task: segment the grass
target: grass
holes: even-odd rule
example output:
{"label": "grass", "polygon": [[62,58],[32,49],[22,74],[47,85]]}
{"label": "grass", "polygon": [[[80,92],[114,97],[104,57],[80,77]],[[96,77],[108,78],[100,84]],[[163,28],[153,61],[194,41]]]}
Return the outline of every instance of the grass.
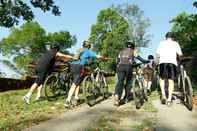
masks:
{"label": "grass", "polygon": [[[17,91],[11,91],[0,93],[0,110],[1,108],[0,115],[0,129],[1,131],[5,131],[10,130],[19,131],[25,128],[27,128],[39,123],[39,122],[47,120],[58,116],[62,113],[66,111],[63,105],[64,100],[60,99],[56,101],[50,101],[52,102],[47,101],[33,102],[33,100],[32,100],[30,105],[25,104],[22,99],[23,95],[28,91],[26,90],[19,90]],[[34,99],[35,98],[35,94],[34,93],[33,98]]]}
{"label": "grass", "polygon": [[[42,121],[44,121],[49,120],[49,119],[58,117],[66,111],[66,110],[63,105],[64,101],[63,97],[59,99],[56,101],[47,101],[35,102],[33,101],[35,97],[36,93],[35,92],[33,96],[30,105],[27,105],[23,102],[22,97],[26,94],[28,90],[19,90],[15,91],[11,91],[5,92],[0,93],[0,131],[6,131],[10,130],[15,131],[20,131],[23,129],[28,128],[34,125],[38,124]],[[152,93],[151,97],[150,95],[150,100],[144,104],[144,105],[141,109],[137,111],[133,111],[134,107],[135,109],[134,103],[128,105],[132,106],[130,107],[125,110],[112,110],[112,112],[105,112],[108,114],[104,114],[97,120],[95,120],[95,124],[90,127],[86,130],[106,130],[110,131],[117,130],[113,127],[120,124],[121,120],[121,118],[126,118],[131,116],[131,119],[135,119],[138,118],[139,113],[143,114],[148,112],[149,113],[154,113],[158,111],[154,108],[154,107],[151,102],[151,100],[157,99],[158,95],[156,93]],[[141,128],[152,124],[153,122],[151,117],[151,119],[147,118],[145,118],[136,123],[135,120],[132,120],[133,124],[129,125],[132,129],[140,130]],[[110,92],[114,92],[115,86],[115,77],[109,77],[108,80],[109,90]],[[117,129],[121,131],[121,128]]]}

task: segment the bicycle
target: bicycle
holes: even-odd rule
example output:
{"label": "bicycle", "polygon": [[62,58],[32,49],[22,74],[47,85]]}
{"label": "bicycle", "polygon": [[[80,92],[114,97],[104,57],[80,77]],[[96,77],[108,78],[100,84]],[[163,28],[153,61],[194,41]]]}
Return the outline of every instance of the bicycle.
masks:
{"label": "bicycle", "polygon": [[108,96],[108,85],[106,81],[105,74],[106,76],[106,72],[102,70],[101,70],[98,66],[95,70],[90,73],[86,75],[82,83],[83,94],[85,98],[85,102],[89,105],[91,106],[92,105],[91,103],[92,99],[91,99],[92,97],[95,102],[98,96],[102,96],[102,99],[106,99]]}
{"label": "bicycle", "polygon": [[183,58],[180,62],[179,67],[179,72],[180,70],[178,77],[178,87],[181,93],[181,99],[182,101],[191,112],[193,108],[193,98],[192,100],[193,94],[193,90],[190,78],[187,73],[187,72],[184,67],[184,62],[186,62],[192,58],[185,58],[187,57]]}
{"label": "bicycle", "polygon": [[136,109],[139,109],[142,105],[144,102],[144,100],[148,101],[147,91],[146,90],[144,86],[143,85],[143,80],[142,71],[140,70],[140,66],[144,63],[135,63],[137,64],[133,64],[133,68],[135,69],[133,73],[132,86],[133,92],[133,96],[136,107]]}
{"label": "bicycle", "polygon": [[48,100],[50,101],[55,99],[59,96],[64,95],[68,92],[70,87],[72,83],[72,75],[70,71],[70,64],[68,63],[64,63],[66,64],[60,64],[56,66],[55,67],[52,73],[48,76],[47,77],[44,82],[43,86],[44,94],[47,99]]}

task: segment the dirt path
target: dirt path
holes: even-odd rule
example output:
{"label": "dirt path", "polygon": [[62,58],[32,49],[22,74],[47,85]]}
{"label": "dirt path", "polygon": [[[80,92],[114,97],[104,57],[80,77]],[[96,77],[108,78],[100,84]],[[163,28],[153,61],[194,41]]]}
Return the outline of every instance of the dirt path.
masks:
{"label": "dirt path", "polygon": [[[147,113],[142,110],[141,111],[137,110],[133,107],[131,103],[125,104],[119,107],[115,107],[112,102],[112,98],[108,98],[110,99],[103,101],[100,103],[92,107],[87,106],[89,105],[84,104],[77,108],[69,111],[65,112],[65,114],[59,118],[54,119],[44,122],[43,122],[28,129],[25,129],[25,131],[84,131],[88,130],[90,131],[99,129],[104,130],[121,130],[125,131],[136,130],[136,131],[142,128],[142,123],[143,123],[145,119],[149,118],[153,119],[155,116],[154,117],[152,113]],[[146,124],[150,124],[149,120]]]}
{"label": "dirt path", "polygon": [[170,107],[165,106],[167,105],[161,105],[159,100],[155,100],[154,102],[153,100],[153,104],[157,109],[158,107],[158,122],[156,127],[156,131],[197,131],[197,111],[195,108],[193,111],[189,111],[184,105],[180,104],[181,103],[177,100],[175,100],[173,105]]}
{"label": "dirt path", "polygon": [[[100,129],[101,130],[113,130],[120,131],[118,130],[129,131],[142,131],[145,127],[149,127],[154,131],[197,131],[197,111],[196,109],[191,112],[187,110],[184,106],[180,104],[176,101],[171,108],[161,105],[159,100],[152,101],[153,105],[158,109],[157,113],[144,111],[143,109],[137,110],[135,108],[133,102],[121,106],[117,108],[113,106],[112,102],[112,98],[108,98],[110,99],[104,101],[92,107],[87,106],[89,105],[84,104],[77,108],[69,111],[65,112],[65,114],[59,118],[50,120],[39,124],[30,128],[25,130],[28,131],[81,131],[88,130],[88,131]],[[146,131],[151,131],[150,129]]]}

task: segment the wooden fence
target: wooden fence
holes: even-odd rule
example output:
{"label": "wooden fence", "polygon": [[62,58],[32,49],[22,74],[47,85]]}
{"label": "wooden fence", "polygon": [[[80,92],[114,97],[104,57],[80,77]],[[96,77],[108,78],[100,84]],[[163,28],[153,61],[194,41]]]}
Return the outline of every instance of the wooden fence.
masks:
{"label": "wooden fence", "polygon": [[21,89],[30,88],[30,87],[33,83],[36,77],[34,76],[24,76],[24,77],[20,79],[6,78],[0,78],[0,92],[10,90],[16,90]]}

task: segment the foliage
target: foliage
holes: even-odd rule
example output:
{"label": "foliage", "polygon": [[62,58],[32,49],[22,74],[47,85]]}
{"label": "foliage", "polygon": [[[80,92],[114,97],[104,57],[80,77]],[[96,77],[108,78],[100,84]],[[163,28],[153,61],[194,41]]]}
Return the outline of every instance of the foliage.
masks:
{"label": "foliage", "polygon": [[[102,64],[102,66],[108,70],[112,70],[114,71],[116,67],[116,57],[121,49],[125,47],[126,45],[126,41],[131,40],[136,41],[136,44],[143,45],[144,45],[148,44],[149,40],[145,36],[145,30],[148,26],[149,25],[147,20],[143,18],[143,14],[136,5],[130,5],[126,8],[125,5],[120,5],[116,7],[113,6],[110,8],[105,9],[100,11],[100,12],[97,17],[97,21],[96,24],[92,25],[91,29],[90,40],[94,43],[94,47],[96,51],[100,53],[101,55],[108,56],[113,58],[113,60],[111,60]],[[129,18],[131,17],[132,19]]]}
{"label": "foliage", "polygon": [[47,34],[45,30],[36,22],[27,22],[20,27],[18,28],[11,28],[11,32],[9,36],[5,38],[4,37],[0,43],[0,51],[6,56],[11,56],[13,57],[13,61],[17,68],[24,70],[26,70],[26,67],[27,63],[28,63],[34,59],[37,59],[42,53],[46,51],[46,45],[48,45],[47,41],[48,42],[57,42],[61,44],[61,48],[63,52],[64,51],[68,48],[70,48],[74,43],[75,45],[76,40],[75,36],[71,36],[71,34],[67,31],[62,31],[53,33],[49,33]]}
{"label": "foliage", "polygon": [[151,35],[147,34],[147,29],[150,25],[150,23],[149,19],[144,17],[144,12],[140,10],[138,6],[136,5],[130,5],[127,3],[125,4],[119,5],[116,7],[115,8],[122,17],[128,22],[129,26],[128,32],[129,34],[129,39],[132,40],[137,43],[138,47],[141,47],[148,46],[148,45],[150,41],[150,36]]}
{"label": "foliage", "polygon": [[173,25],[172,28],[172,32],[174,32],[176,39],[180,44],[182,48],[184,56],[185,55],[193,56],[193,61],[189,68],[191,74],[194,79],[197,80],[197,71],[196,66],[197,60],[196,56],[197,52],[197,14],[188,14],[184,12],[179,14],[171,21]]}
{"label": "foliage", "polygon": [[193,4],[193,6],[197,8],[197,2],[196,0]]}
{"label": "foliage", "polygon": [[21,0],[0,0],[0,26],[8,27],[8,28],[13,26],[17,24],[21,18],[26,21],[30,21],[34,18],[34,14],[29,4],[36,8],[40,8],[41,10],[45,12],[48,11],[52,11],[53,14],[56,15],[56,16],[61,14],[60,10],[59,12],[59,7],[58,7],[54,4],[54,0],[29,0],[29,2]]}

